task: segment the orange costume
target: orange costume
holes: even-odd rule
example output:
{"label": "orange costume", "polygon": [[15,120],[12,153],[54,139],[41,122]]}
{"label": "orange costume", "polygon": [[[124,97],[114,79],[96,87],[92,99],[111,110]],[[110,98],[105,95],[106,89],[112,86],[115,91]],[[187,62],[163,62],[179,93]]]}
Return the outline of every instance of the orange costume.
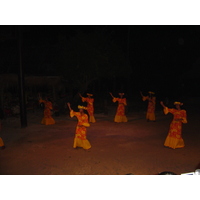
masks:
{"label": "orange costume", "polygon": [[126,116],[125,113],[125,106],[127,105],[126,100],[126,98],[115,98],[114,96],[113,101],[114,103],[118,101],[118,106],[116,114],[114,120],[114,122],[119,122],[117,123],[122,122],[126,122],[128,121]]}
{"label": "orange costume", "polygon": [[142,99],[144,101],[148,100],[148,106],[146,115],[146,119],[151,121],[155,121],[155,111],[156,97],[143,96]]}
{"label": "orange costume", "polygon": [[0,149],[4,149],[5,148],[4,143],[2,138],[0,136]]}
{"label": "orange costume", "polygon": [[173,115],[173,119],[170,125],[170,127],[168,135],[165,141],[164,146],[166,146],[174,149],[176,148],[180,148],[184,147],[184,142],[181,135],[182,133],[182,123],[187,123],[187,120],[186,111],[184,110],[170,109],[167,107],[164,108],[164,112],[165,114],[172,113]]}
{"label": "orange costume", "polygon": [[40,103],[44,103],[45,106],[44,111],[44,116],[41,122],[41,124],[48,125],[55,124],[55,121],[52,117],[51,110],[53,109],[52,104],[50,101],[48,101],[40,99],[39,102]]}
{"label": "orange costume", "polygon": [[93,107],[94,99],[93,98],[85,97],[87,98],[82,97],[82,101],[85,102],[87,102],[87,109],[89,116],[89,122],[95,123],[96,121],[94,117],[94,105]]}
{"label": "orange costume", "polygon": [[80,115],[82,114],[79,112],[74,112],[72,109],[70,112],[70,117],[72,117],[76,116],[78,120],[78,123],[76,127],[76,131],[74,141],[73,148],[80,147],[82,147],[84,149],[89,149],[91,148],[91,144],[90,143],[86,138],[86,131],[88,130],[85,128],[90,126],[90,124],[88,122],[88,118],[87,114]]}

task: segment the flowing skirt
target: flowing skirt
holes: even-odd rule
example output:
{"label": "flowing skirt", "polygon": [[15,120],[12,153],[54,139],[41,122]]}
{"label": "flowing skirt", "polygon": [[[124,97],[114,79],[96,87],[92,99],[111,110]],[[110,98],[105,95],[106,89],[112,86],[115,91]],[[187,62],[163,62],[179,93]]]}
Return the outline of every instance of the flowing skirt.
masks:
{"label": "flowing skirt", "polygon": [[44,116],[41,122],[41,124],[48,125],[55,124],[55,120],[52,118],[50,109],[45,109],[44,112]]}
{"label": "flowing skirt", "polygon": [[125,106],[123,104],[119,104],[117,110],[114,120],[114,122],[118,122],[116,123],[123,122],[127,122],[128,121],[127,118],[125,114]]}
{"label": "flowing skirt", "polygon": [[168,135],[164,143],[164,146],[166,146],[174,149],[179,148],[183,148],[185,146],[184,143],[182,136],[181,137],[182,131],[182,122],[180,121],[175,121],[173,120],[170,125],[170,127]]}
{"label": "flowing skirt", "polygon": [[89,116],[89,122],[93,123],[97,122],[96,121],[94,116]]}
{"label": "flowing skirt", "polygon": [[76,128],[76,132],[74,140],[73,148],[80,147],[82,147],[84,149],[90,149],[91,147],[91,145],[89,141],[87,140],[86,135],[86,131],[87,131],[86,127],[82,127],[78,126]]}
{"label": "flowing skirt", "polygon": [[155,113],[154,112],[148,113],[150,112],[147,112],[146,117],[146,119],[151,121],[155,121]]}
{"label": "flowing skirt", "polygon": [[94,115],[94,107],[92,106],[87,106],[88,110],[87,111],[89,115],[89,122],[94,123],[96,122]]}

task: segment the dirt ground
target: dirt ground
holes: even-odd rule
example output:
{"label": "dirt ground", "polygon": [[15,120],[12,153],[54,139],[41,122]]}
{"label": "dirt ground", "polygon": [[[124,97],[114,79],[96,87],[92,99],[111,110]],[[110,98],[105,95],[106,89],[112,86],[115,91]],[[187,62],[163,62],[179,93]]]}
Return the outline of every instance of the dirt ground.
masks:
{"label": "dirt ground", "polygon": [[162,111],[156,112],[157,122],[146,122],[145,117],[145,112],[132,112],[127,115],[129,121],[126,123],[113,123],[114,112],[108,115],[98,114],[95,115],[97,122],[93,124],[88,128],[87,137],[92,146],[91,151],[86,151],[82,149],[72,149],[73,142],[76,124],[77,122],[76,118],[70,118],[69,115],[65,115],[54,117],[56,124],[47,126],[39,124],[43,114],[41,110],[34,113],[28,113],[28,126],[25,128],[20,128],[20,121],[19,117],[11,117],[2,121],[2,130],[0,134],[4,141],[6,148],[0,151],[0,174],[3,175],[124,175],[130,173],[137,175],[153,175],[165,171],[171,171],[178,174],[194,171],[200,162],[200,137],[199,130],[200,126],[198,113],[188,113],[188,124],[183,124],[183,138],[185,142],[185,147],[180,149],[171,149],[163,146],[169,127],[172,117],[171,113],[165,116]]}

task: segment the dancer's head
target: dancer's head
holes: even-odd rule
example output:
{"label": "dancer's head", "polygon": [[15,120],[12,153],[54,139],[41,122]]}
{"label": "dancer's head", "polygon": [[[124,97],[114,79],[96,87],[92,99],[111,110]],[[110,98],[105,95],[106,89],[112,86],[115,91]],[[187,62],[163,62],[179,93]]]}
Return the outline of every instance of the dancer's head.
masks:
{"label": "dancer's head", "polygon": [[180,110],[182,105],[184,104],[180,102],[175,101],[177,102],[174,102],[174,104],[177,110]]}
{"label": "dancer's head", "polygon": [[124,95],[125,94],[121,92],[119,93],[118,93],[121,99]]}
{"label": "dancer's head", "polygon": [[78,105],[79,112],[82,114],[85,112],[83,111],[88,109],[87,108],[83,106]]}
{"label": "dancer's head", "polygon": [[87,93],[88,98],[92,98],[93,94],[89,93]]}
{"label": "dancer's head", "polygon": [[148,92],[150,97],[152,97],[156,94],[154,92],[150,91]]}

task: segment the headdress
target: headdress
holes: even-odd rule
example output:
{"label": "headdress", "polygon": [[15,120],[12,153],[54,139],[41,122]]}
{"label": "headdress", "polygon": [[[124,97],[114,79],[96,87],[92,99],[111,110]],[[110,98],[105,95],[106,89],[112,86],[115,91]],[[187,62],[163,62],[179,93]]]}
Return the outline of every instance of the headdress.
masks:
{"label": "headdress", "polygon": [[174,102],[174,105],[183,105],[183,103],[179,102]]}
{"label": "headdress", "polygon": [[117,93],[120,95],[124,95],[124,93]]}
{"label": "headdress", "polygon": [[93,96],[93,94],[87,93],[88,96]]}
{"label": "headdress", "polygon": [[150,91],[147,93],[152,94],[156,94],[154,92]]}
{"label": "headdress", "polygon": [[78,109],[88,110],[87,109],[87,107],[82,106],[78,105]]}

